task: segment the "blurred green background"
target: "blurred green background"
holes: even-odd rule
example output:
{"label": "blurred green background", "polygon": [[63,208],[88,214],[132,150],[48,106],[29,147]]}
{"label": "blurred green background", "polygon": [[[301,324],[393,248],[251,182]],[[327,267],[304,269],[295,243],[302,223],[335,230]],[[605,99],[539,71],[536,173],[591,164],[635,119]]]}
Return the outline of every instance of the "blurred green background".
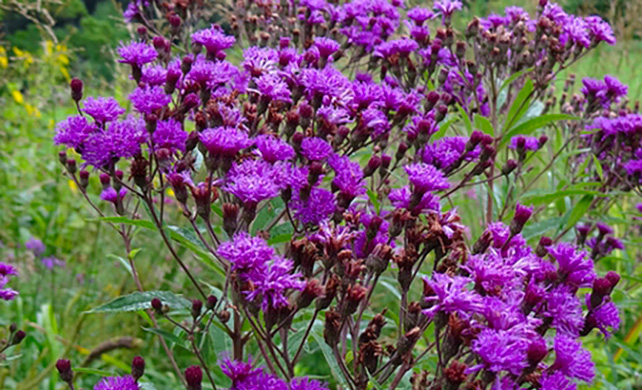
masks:
{"label": "blurred green background", "polygon": [[[0,0],[0,259],[20,264],[21,274],[11,285],[22,294],[12,303],[0,302],[0,326],[5,328],[13,321],[28,332],[27,338],[16,350],[11,360],[0,363],[0,389],[60,389],[53,365],[62,355],[73,357],[75,364],[86,367],[79,381],[88,387],[106,372],[127,372],[131,358],[137,355],[162,357],[148,360],[148,376],[166,384],[171,373],[155,335],[142,329],[149,326],[144,314],[83,314],[88,310],[115,297],[134,291],[135,286],[122,259],[126,255],[117,234],[97,220],[71,181],[64,176],[57,160],[58,149],[51,141],[56,123],[75,111],[66,87],[71,77],[81,78],[85,83],[85,96],[114,95],[123,103],[128,92],[128,69],[117,66],[113,53],[118,42],[133,37],[132,27],[124,24],[121,15],[127,1],[105,0]],[[625,237],[627,248],[599,264],[600,270],[616,269],[624,275],[624,282],[614,297],[623,311],[622,327],[607,344],[602,338],[594,337],[588,343],[600,370],[595,388],[620,389],[642,389],[642,352],[640,340],[642,325],[642,278],[638,248],[642,240],[638,237]],[[598,13],[613,25],[619,41],[615,47],[601,46],[556,81],[561,86],[568,72],[575,73],[578,79],[613,74],[628,85],[630,99],[638,99],[642,86],[642,0],[566,0],[561,3],[568,12],[585,15]],[[182,291],[188,285],[171,261],[163,261],[168,255],[157,243],[155,235],[142,231],[135,236],[134,247],[144,249],[137,253],[136,261],[146,289]],[[473,16],[501,12],[510,1],[467,1],[466,10],[459,15],[461,24]],[[312,349],[297,369],[304,375],[307,367],[324,367],[325,361],[318,350]],[[47,251],[38,258],[24,248],[24,243],[33,237],[43,240]],[[473,237],[479,234],[473,202],[459,213],[471,227]],[[115,341],[122,343],[97,358],[85,360],[97,347]],[[46,268],[40,260],[44,256],[53,256],[66,262],[64,267]],[[381,290],[378,294],[383,307],[395,307],[394,294]],[[177,359],[193,365],[194,356],[175,345]],[[610,220],[617,229],[624,216],[615,211]],[[99,186],[95,176],[90,184],[97,195]],[[536,2],[521,6],[534,11]],[[198,263],[189,264],[198,271]]]}

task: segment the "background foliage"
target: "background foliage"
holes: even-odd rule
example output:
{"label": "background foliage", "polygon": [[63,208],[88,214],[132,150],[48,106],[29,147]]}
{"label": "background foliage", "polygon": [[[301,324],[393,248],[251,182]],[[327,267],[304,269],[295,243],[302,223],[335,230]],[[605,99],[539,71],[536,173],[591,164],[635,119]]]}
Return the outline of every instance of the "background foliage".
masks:
{"label": "background foliage", "polygon": [[[71,356],[84,368],[75,370],[92,384],[101,373],[127,372],[133,355],[163,356],[146,313],[131,306],[136,316],[118,309],[89,311],[114,298],[136,290],[124,256],[135,256],[145,288],[178,291],[187,284],[173,262],[163,261],[168,254],[153,243],[153,232],[138,228],[131,254],[123,253],[117,235],[98,220],[79,198],[75,186],[63,176],[51,138],[55,123],[74,111],[68,95],[67,83],[72,75],[86,81],[86,95],[125,95],[121,88],[127,76],[126,69],[116,68],[113,53],[116,43],[132,36],[120,19],[123,3],[113,0],[52,0],[42,1],[0,0],[0,185],[0,259],[9,259],[20,266],[22,276],[13,283],[22,294],[15,301],[0,304],[0,326],[6,329],[12,321],[27,331],[28,337],[17,349],[14,356],[0,365],[0,389],[60,389],[53,365],[61,355]],[[642,389],[641,315],[638,309],[642,304],[641,227],[636,219],[638,233],[625,237],[626,249],[600,261],[598,268],[617,270],[625,280],[613,298],[623,312],[623,326],[608,345],[598,336],[588,344],[600,369],[595,387],[610,389]],[[567,0],[563,3],[567,11],[581,14],[600,13],[615,27],[619,40],[616,47],[601,46],[571,70],[579,79],[613,74],[630,86],[630,97],[642,94],[641,59],[642,0]],[[542,205],[551,208],[551,215],[568,218],[570,199],[556,194],[564,179],[554,174],[563,170],[564,158],[552,169],[547,188],[538,188],[539,195],[548,195]],[[47,248],[44,256],[54,256],[65,261],[66,266],[48,269],[23,246],[32,236],[42,240]],[[159,383],[158,388],[172,388],[173,380],[167,362],[148,359],[148,376]],[[469,1],[461,19],[501,10],[509,3],[505,1]],[[297,367],[297,375],[306,374],[306,368],[326,365],[322,341],[306,353],[306,357]],[[374,301],[394,310],[397,291],[386,280]],[[222,344],[218,328],[213,327],[206,342],[211,360],[230,347]],[[621,210],[632,209],[623,204],[604,219],[620,232],[631,231]],[[459,211],[477,237],[482,227],[475,224],[479,212],[474,202]],[[531,222],[528,227],[532,236],[554,229],[549,220]],[[170,335],[177,358],[190,356],[179,335]],[[269,222],[276,209],[269,209],[260,217]],[[190,265],[197,273],[202,265],[194,258]],[[322,340],[321,326],[313,330],[313,337]],[[497,196],[505,196],[507,188],[499,186]],[[556,80],[561,90],[566,74]],[[332,367],[328,367],[326,380],[331,380]],[[130,305],[137,299],[130,297]]]}

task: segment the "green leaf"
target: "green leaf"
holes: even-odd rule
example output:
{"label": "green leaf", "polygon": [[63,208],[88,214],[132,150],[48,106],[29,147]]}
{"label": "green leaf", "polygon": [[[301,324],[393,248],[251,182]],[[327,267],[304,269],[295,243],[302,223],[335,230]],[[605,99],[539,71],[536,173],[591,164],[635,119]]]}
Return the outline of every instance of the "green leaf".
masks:
{"label": "green leaf", "polygon": [[316,331],[311,333],[318,345],[321,350],[324,357],[335,379],[341,384],[343,388],[349,388],[346,384],[347,378],[344,377],[342,372],[334,356],[331,348],[326,343],[323,337]]}
{"label": "green leaf", "polygon": [[145,228],[151,230],[156,230],[155,225],[150,221],[146,220],[130,219],[125,217],[117,216],[113,216],[111,217],[101,217],[93,220],[98,220],[111,223],[118,224],[123,224],[136,226]]}
{"label": "green leaf", "polygon": [[484,133],[493,136],[494,134],[494,130],[491,123],[487,118],[477,114],[474,115],[474,120],[475,128],[481,129],[480,130]]}
{"label": "green leaf", "polygon": [[185,345],[185,341],[181,339],[176,335],[172,333],[162,329],[156,328],[151,328],[143,327],[142,329],[146,331],[157,335],[175,344],[184,348],[188,348]]}
{"label": "green leaf", "polygon": [[379,202],[377,194],[370,189],[367,189],[367,194],[374,207],[377,214],[379,214],[380,210],[380,202]]}
{"label": "green leaf", "polygon": [[568,221],[565,228],[569,228],[576,225],[579,221],[589,209],[591,205],[595,195],[590,195],[586,194],[588,195],[583,196],[581,200],[576,204],[571,213]]}
{"label": "green leaf", "polygon": [[213,255],[209,252],[193,230],[176,226],[170,225],[164,229],[169,233],[168,235],[175,241],[179,243],[194,253],[196,258],[211,269],[224,276],[225,274],[219,264],[215,262]]}
{"label": "green leaf", "polygon": [[167,304],[170,308],[174,309],[187,308],[191,307],[190,301],[174,294],[174,293],[167,291],[147,291],[143,292],[135,292],[131,294],[119,297],[105,304],[88,311],[88,313],[121,312],[130,312],[151,308],[151,301],[153,298],[157,298],[161,300],[163,304]]}
{"label": "green leaf", "polygon": [[527,79],[524,86],[517,95],[513,103],[509,109],[506,119],[504,127],[504,131],[508,130],[511,126],[519,120],[523,114],[527,111],[534,87],[532,80]]}
{"label": "green leaf", "polygon": [[509,142],[512,137],[519,135],[526,135],[551,123],[563,120],[576,120],[579,118],[565,114],[547,114],[545,115],[539,116],[528,120],[518,125],[511,130],[505,133],[500,144],[500,147]]}
{"label": "green leaf", "polygon": [[431,138],[436,140],[444,137],[450,125],[456,121],[456,118],[447,118],[449,119],[443,121],[439,128],[439,129]]}
{"label": "green leaf", "polygon": [[592,155],[593,161],[595,165],[596,170],[601,182],[603,182],[604,181],[603,170],[601,163],[595,155]]}
{"label": "green leaf", "polygon": [[518,78],[524,75],[525,74],[530,72],[534,70],[534,66],[529,68],[525,69],[515,73],[506,79],[502,84],[498,92],[499,93],[500,93],[507,87],[511,84]]}
{"label": "green leaf", "polygon": [[113,376],[114,374],[115,373],[105,370],[103,370],[86,367],[74,367],[73,370],[76,373],[83,373],[105,377]]}
{"label": "green leaf", "polygon": [[292,238],[293,233],[283,233],[285,234],[280,234],[272,237],[268,240],[268,244],[271,245],[287,242],[289,242]]}
{"label": "green leaf", "polygon": [[473,126],[471,122],[470,118],[466,112],[461,105],[457,104],[457,107],[461,116],[464,121],[465,126],[468,134],[471,134],[473,130]]}
{"label": "green leaf", "polygon": [[562,190],[551,193],[547,193],[542,195],[526,195],[522,196],[520,200],[522,204],[529,205],[533,205],[537,206],[542,205],[549,204],[557,199],[575,195],[584,195],[605,196],[609,195],[596,191],[574,189],[576,190]]}
{"label": "green leaf", "polygon": [[133,271],[129,262],[121,257],[113,254],[108,254],[107,257],[110,258],[114,259],[120,262],[123,267],[133,276]]}

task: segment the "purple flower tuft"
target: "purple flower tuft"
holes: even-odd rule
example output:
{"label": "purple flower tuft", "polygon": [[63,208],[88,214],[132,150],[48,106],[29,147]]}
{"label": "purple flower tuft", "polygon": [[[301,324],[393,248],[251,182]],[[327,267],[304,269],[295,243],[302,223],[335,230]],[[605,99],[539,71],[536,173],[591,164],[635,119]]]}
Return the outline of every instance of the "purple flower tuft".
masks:
{"label": "purple flower tuft", "polygon": [[155,61],[158,55],[156,51],[152,46],[142,42],[132,42],[127,45],[121,43],[117,50],[122,59],[118,61],[121,63],[126,63],[131,65],[140,67],[145,64]]}

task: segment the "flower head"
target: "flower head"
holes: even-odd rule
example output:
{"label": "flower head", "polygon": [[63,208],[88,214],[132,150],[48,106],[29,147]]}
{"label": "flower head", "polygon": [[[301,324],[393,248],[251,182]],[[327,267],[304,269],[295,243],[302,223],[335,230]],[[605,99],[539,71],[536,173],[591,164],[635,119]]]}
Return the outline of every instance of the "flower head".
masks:
{"label": "flower head", "polygon": [[122,377],[108,377],[101,380],[94,388],[94,390],[139,390],[140,388],[134,379],[130,376],[124,376]]}
{"label": "flower head", "polygon": [[[39,239],[35,237],[31,237],[26,243],[25,241],[25,248],[31,251],[35,256],[39,256],[45,252],[46,248],[46,247],[43,242]],[[1,270],[0,273],[2,273]]]}
{"label": "flower head", "polygon": [[431,279],[424,279],[434,292],[435,295],[426,297],[426,301],[435,303],[432,307],[424,311],[425,314],[432,315],[437,311],[449,313],[456,312],[464,316],[468,316],[476,312],[480,312],[483,308],[481,297],[475,292],[468,290],[467,286],[472,282],[472,279],[460,276],[452,276],[440,273],[434,273]]}
{"label": "flower head", "polygon": [[94,97],[89,97],[84,100],[82,111],[94,118],[97,122],[102,123],[115,120],[119,116],[125,113],[125,109],[121,107],[115,99],[111,97],[106,98],[104,97],[92,98]]}
{"label": "flower head", "polygon": [[118,49],[117,48],[118,53],[122,58],[119,62],[137,66],[140,67],[145,64],[150,63],[156,60],[158,54],[152,46],[142,42],[132,42],[127,45],[121,43]]}
{"label": "flower head", "polygon": [[303,140],[301,146],[301,153],[308,159],[314,161],[320,161],[326,159],[333,152],[332,146],[322,139],[317,137],[310,137]]}
{"label": "flower head", "polygon": [[295,154],[294,150],[290,144],[276,136],[270,135],[261,135],[255,138],[256,146],[260,154],[265,161],[272,163],[289,160],[293,158]]}
{"label": "flower head", "polygon": [[235,155],[241,150],[251,146],[253,143],[245,132],[231,127],[219,127],[215,128],[205,129],[199,136],[201,141],[211,154],[231,157]]}
{"label": "flower head", "polygon": [[171,102],[171,97],[165,93],[163,87],[159,86],[151,86],[153,87],[141,88],[136,88],[129,96],[129,98],[132,102],[136,110],[144,114],[151,114],[155,111],[164,107]]}
{"label": "flower head", "polygon": [[559,371],[567,377],[581,380],[587,382],[591,382],[595,376],[595,368],[594,364],[591,360],[591,352],[582,348],[582,343],[574,338],[563,334],[555,336],[554,347],[556,358],[549,370],[552,372]]}
{"label": "flower head", "polygon": [[252,269],[248,274],[248,279],[253,283],[255,290],[246,292],[246,296],[249,300],[253,300],[258,297],[262,297],[261,307],[264,311],[270,308],[280,308],[288,305],[288,300],[285,294],[289,289],[302,290],[305,286],[305,282],[300,280],[301,274],[292,274],[293,264],[291,260],[276,256],[267,267],[260,269]]}
{"label": "flower head", "polygon": [[288,103],[292,102],[290,90],[286,82],[278,76],[274,74],[264,74],[257,79],[256,82],[257,88],[260,94],[270,99]]}
{"label": "flower head", "polygon": [[79,116],[71,116],[56,125],[56,134],[54,137],[55,144],[64,144],[69,147],[76,148],[80,147],[84,143],[91,133],[97,130],[96,124],[91,123],[83,116],[77,115]]}
{"label": "flower head", "polygon": [[413,184],[415,191],[422,193],[447,189],[450,185],[443,172],[432,165],[421,163],[415,163],[404,167],[404,168],[409,177],[410,182]]}
{"label": "flower head", "polygon": [[169,150],[172,152],[180,151],[185,152],[185,145],[188,135],[183,129],[181,123],[170,117],[170,119],[158,122],[156,129],[152,135],[152,140],[156,149],[164,148]]}
{"label": "flower head", "polygon": [[529,344],[529,340],[519,333],[512,330],[505,330],[483,329],[477,336],[471,347],[474,352],[479,355],[482,361],[482,366],[486,369],[493,372],[499,372],[506,371],[514,375],[520,375],[523,369],[527,367],[526,354]]}
{"label": "flower head", "polygon": [[192,41],[199,43],[205,47],[208,53],[215,55],[220,51],[225,50],[233,46],[236,41],[234,36],[225,35],[220,27],[213,25],[207,29],[200,30],[192,34]]}
{"label": "flower head", "polygon": [[565,282],[571,286],[584,287],[590,287],[595,277],[592,259],[587,259],[587,253],[584,251],[577,251],[571,244],[565,243],[560,243],[549,249],[549,253],[558,261],[558,272]]}
{"label": "flower head", "polygon": [[273,248],[267,245],[267,242],[261,238],[251,236],[245,232],[240,232],[235,235],[232,241],[228,241],[221,244],[218,250],[218,254],[229,261],[233,271],[239,270],[248,270],[256,268],[261,268],[271,259],[275,252]]}

